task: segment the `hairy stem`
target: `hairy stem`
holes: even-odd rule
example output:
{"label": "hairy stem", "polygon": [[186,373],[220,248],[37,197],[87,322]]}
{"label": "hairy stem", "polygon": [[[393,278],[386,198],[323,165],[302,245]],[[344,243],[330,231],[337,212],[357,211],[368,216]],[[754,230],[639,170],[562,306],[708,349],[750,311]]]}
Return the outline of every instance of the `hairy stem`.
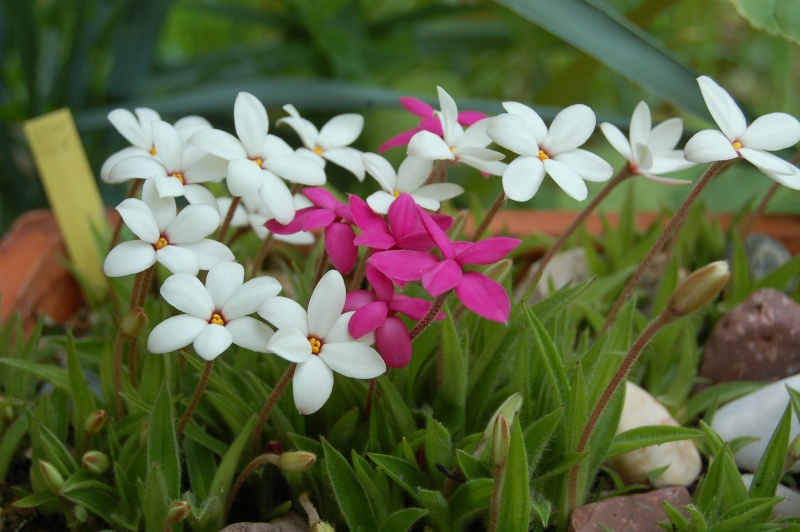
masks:
{"label": "hairy stem", "polygon": [[113,374],[115,393],[115,401],[117,416],[118,420],[123,416],[123,408],[124,410],[123,400],[121,395],[122,387],[122,363],[124,344],[127,337],[121,329],[120,329],[116,335],[113,349],[114,349],[114,365]]}
{"label": "hairy stem", "polygon": [[241,200],[241,196],[233,196],[232,200],[225,218],[222,224],[219,229],[217,236],[217,241],[224,242],[226,234],[229,228],[236,209]]}
{"label": "hairy stem", "polygon": [[433,302],[428,312],[415,326],[409,333],[410,338],[412,341],[428,326],[432,323],[439,312],[442,308],[446,300],[453,291],[452,289],[437,296]]}
{"label": "hairy stem", "polygon": [[203,392],[206,387],[214,365],[214,359],[206,362],[201,376],[189,405],[182,418],[181,419],[177,428],[177,435],[180,436],[191,418],[199,402]]}
{"label": "hairy stem", "polygon": [[505,192],[501,192],[489,209],[485,214],[483,219],[473,234],[471,241],[473,242],[477,242],[488,227],[493,219],[499,211],[506,199],[506,195]]}
{"label": "hairy stem", "polygon": [[278,456],[274,454],[264,454],[254,458],[239,475],[229,491],[224,511],[224,520],[227,521],[231,506],[236,496],[246,480],[258,467],[270,463],[275,464]]}
{"label": "hairy stem", "polygon": [[263,408],[253,431],[251,439],[251,445],[254,456],[257,452],[259,438],[265,424],[268,419],[272,409],[288,385],[295,372],[297,364],[293,362],[286,370],[273,390]]}
{"label": "hairy stem", "polygon": [[255,277],[261,270],[264,261],[274,239],[274,234],[270,231],[260,246],[253,264],[252,270],[250,278]]}

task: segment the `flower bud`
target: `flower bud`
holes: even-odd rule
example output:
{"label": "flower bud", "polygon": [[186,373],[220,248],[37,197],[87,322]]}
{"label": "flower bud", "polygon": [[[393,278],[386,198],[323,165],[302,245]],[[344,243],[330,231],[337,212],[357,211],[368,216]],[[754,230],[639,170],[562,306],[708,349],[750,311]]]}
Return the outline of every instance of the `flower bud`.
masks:
{"label": "flower bud", "polygon": [[285,472],[296,473],[302,472],[307,470],[316,462],[316,455],[310,452],[304,451],[293,451],[280,454],[275,465]]}
{"label": "flower bud", "polygon": [[48,487],[54,494],[58,495],[60,492],[64,484],[64,478],[55,466],[48,462],[43,460],[39,460],[39,467],[45,482]]}
{"label": "flower bud", "polygon": [[101,474],[106,472],[110,465],[110,461],[107,455],[100,451],[92,450],[87,452],[82,456],[81,461],[82,465],[93,474]]}
{"label": "flower bud", "polygon": [[448,237],[452,240],[463,240],[463,237],[467,219],[470,213],[466,210],[459,210],[453,217],[453,221],[451,226],[447,233]]}
{"label": "flower bud", "polygon": [[334,527],[328,523],[323,521],[321,521],[316,523],[310,527],[310,532],[335,532]]}
{"label": "flower bud", "polygon": [[717,261],[695,271],[680,283],[669,299],[663,313],[670,321],[693,313],[712,301],[718,296],[729,280],[730,274],[727,262],[723,261]]}
{"label": "flower bud", "polygon": [[90,436],[97,434],[101,431],[105,424],[108,416],[106,410],[97,410],[87,416],[83,426],[83,429],[86,434]]}
{"label": "flower bud", "polygon": [[501,260],[494,264],[486,268],[483,272],[484,275],[500,283],[502,283],[508,276],[511,271],[513,263],[511,259],[506,258]]}
{"label": "flower bud", "polygon": [[800,459],[800,434],[791,441],[788,447],[785,461],[783,471],[787,471],[795,465]]}
{"label": "flower bud", "polygon": [[134,338],[139,336],[146,328],[148,323],[148,319],[142,307],[136,307],[129,312],[123,319],[121,323],[121,330],[127,337]]}
{"label": "flower bud", "polygon": [[497,467],[501,467],[505,465],[508,458],[510,443],[510,430],[505,416],[501,413],[497,417],[492,437],[491,457],[493,466]]}
{"label": "flower bud", "polygon": [[167,515],[166,521],[170,524],[176,524],[186,519],[190,515],[192,508],[191,504],[187,501],[175,500],[170,506]]}
{"label": "flower bud", "polygon": [[509,421],[513,423],[521,408],[523,400],[523,396],[518,392],[508,397],[498,408],[493,415],[484,432],[484,436],[487,440],[491,440],[498,416],[502,414]]}

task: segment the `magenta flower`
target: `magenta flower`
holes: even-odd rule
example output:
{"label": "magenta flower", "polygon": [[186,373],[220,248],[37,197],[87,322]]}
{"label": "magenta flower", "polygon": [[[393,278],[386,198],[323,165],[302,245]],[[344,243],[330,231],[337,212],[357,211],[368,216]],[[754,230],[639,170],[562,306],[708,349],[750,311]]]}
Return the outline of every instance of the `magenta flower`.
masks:
{"label": "magenta flower", "polygon": [[452,289],[466,307],[484,318],[502,323],[507,321],[510,311],[510,300],[505,290],[499,283],[475,271],[463,271],[466,265],[487,265],[499,261],[520,244],[521,240],[505,237],[491,237],[475,243],[469,242],[451,242],[445,234],[423,209],[418,208],[420,219],[429,234],[441,251],[443,258],[440,259],[428,253],[406,250],[390,250],[374,254],[370,259],[373,266],[400,286],[408,282],[421,280],[423,288],[432,296],[436,297]]}
{"label": "magenta flower", "polygon": [[[376,349],[388,367],[398,368],[406,366],[411,359],[412,349],[409,332],[403,320],[396,316],[397,313],[403,314],[415,320],[421,320],[429,311],[431,303],[422,299],[414,298],[395,292],[393,282],[368,263],[366,275],[374,291],[360,290],[349,292],[346,297],[344,312],[355,311],[348,325],[349,334],[357,339],[375,330]],[[444,319],[444,313],[440,312],[436,319]]]}
{"label": "magenta flower", "polygon": [[354,240],[356,236],[352,226],[354,222],[349,206],[339,201],[328,191],[319,187],[308,187],[301,192],[312,202],[313,206],[298,210],[294,218],[289,224],[283,225],[273,219],[266,222],[267,229],[273,233],[283,235],[294,234],[300,231],[309,231],[325,227],[324,235],[325,247],[332,264],[341,274],[348,274],[356,264],[358,256],[358,250]]}
{"label": "magenta flower", "polygon": [[[433,248],[435,244],[420,220],[413,197],[406,193],[402,193],[389,207],[386,219],[374,212],[364,200],[354,195],[350,195],[350,208],[355,225],[363,232],[354,239],[355,244],[378,250],[401,249],[412,250],[424,252]],[[444,231],[448,230],[452,224],[452,217],[445,215],[435,214],[431,216],[435,223]]]}
{"label": "magenta flower", "polygon": [[[381,153],[391,148],[407,145],[412,137],[418,132],[423,130],[431,132],[439,136],[443,137],[444,135],[441,122],[435,113],[435,109],[431,106],[424,102],[415,98],[404,96],[399,99],[402,106],[411,113],[421,117],[418,127],[401,133],[389,139],[379,147],[378,152]],[[458,123],[464,126],[469,126],[482,119],[487,118],[487,115],[477,111],[460,111],[457,119]]]}

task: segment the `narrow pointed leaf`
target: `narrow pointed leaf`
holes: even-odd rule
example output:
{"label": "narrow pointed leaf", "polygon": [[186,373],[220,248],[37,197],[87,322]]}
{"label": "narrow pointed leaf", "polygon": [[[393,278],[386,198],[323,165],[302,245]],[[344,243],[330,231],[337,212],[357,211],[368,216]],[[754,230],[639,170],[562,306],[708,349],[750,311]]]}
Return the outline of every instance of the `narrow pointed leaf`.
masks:
{"label": "narrow pointed leaf", "polygon": [[168,387],[164,383],[153,408],[148,434],[147,455],[148,470],[157,464],[163,473],[167,488],[167,495],[172,499],[179,499],[181,484],[181,469],[179,451],[172,412],[172,407]]}
{"label": "narrow pointed leaf", "polygon": [[324,464],[326,473],[343,518],[352,530],[378,530],[378,525],[371,506],[367,502],[367,495],[355,472],[341,453],[331,446],[329,442],[323,439],[322,443],[324,454]]}

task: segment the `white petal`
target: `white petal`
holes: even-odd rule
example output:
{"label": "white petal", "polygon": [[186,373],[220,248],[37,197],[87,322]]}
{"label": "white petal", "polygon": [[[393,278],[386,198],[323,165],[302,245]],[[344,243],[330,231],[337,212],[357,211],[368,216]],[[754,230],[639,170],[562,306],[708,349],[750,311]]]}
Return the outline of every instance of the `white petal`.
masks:
{"label": "white petal", "polygon": [[204,156],[193,163],[185,169],[184,176],[186,184],[193,184],[202,183],[210,181],[218,181],[226,177],[227,173],[228,161],[218,156],[209,154]]}
{"label": "white petal", "polygon": [[442,125],[444,140],[448,145],[452,146],[458,139],[460,131],[459,130],[457,120],[458,111],[457,106],[453,98],[441,87],[437,86],[437,91],[440,104],[440,111],[439,115]]}
{"label": "white petal", "polygon": [[269,126],[267,114],[263,104],[252,94],[245,92],[239,92],[234,105],[234,122],[237,135],[249,157],[263,157],[262,149]]}
{"label": "white petal", "polygon": [[135,113],[143,132],[148,135],[152,141],[151,130],[151,123],[162,120],[159,113],[154,110],[149,108],[140,107],[134,109],[134,113]]}
{"label": "white petal", "polygon": [[398,187],[397,180],[397,175],[391,164],[383,156],[373,153],[365,153],[361,156],[363,165],[366,171],[376,180],[383,190],[391,194]]}
{"label": "white petal", "polygon": [[215,309],[213,302],[206,289],[200,281],[195,276],[183,273],[179,273],[171,276],[166,279],[162,285],[160,292],[162,296],[170,305],[183,312],[206,320],[210,319]]}
{"label": "white petal", "polygon": [[274,333],[269,340],[267,346],[268,350],[287,360],[297,363],[302,363],[312,357],[312,349],[308,338],[298,329],[291,326],[286,328],[281,328]]}
{"label": "white petal", "polygon": [[116,209],[120,214],[125,223],[138,238],[150,244],[155,244],[158,240],[160,236],[160,232],[153,214],[148,206],[141,200],[134,198],[128,198],[119,204]]}
{"label": "white petal", "polygon": [[264,167],[279,176],[289,181],[302,184],[308,186],[320,186],[325,184],[326,180],[326,175],[324,169],[312,161],[304,157],[297,155],[293,151],[290,155],[270,157],[265,161]]}
{"label": "white petal", "polygon": [[168,245],[156,251],[156,260],[174,274],[183,273],[196,276],[200,269],[200,263],[198,257],[194,252],[175,245]]}
{"label": "white petal", "polygon": [[683,129],[683,124],[681,118],[671,118],[659,124],[653,128],[647,140],[647,145],[656,156],[674,149],[681,137]]}
{"label": "white petal", "polygon": [[163,121],[152,122],[153,141],[157,152],[157,156],[161,161],[169,173],[182,170],[182,165],[183,143],[178,133],[173,126]]}
{"label": "white petal", "polygon": [[552,156],[561,153],[575,149],[586,142],[594,130],[596,123],[595,113],[587,106],[582,104],[577,104],[568,107],[559,112],[551,124],[546,138],[541,147]]}
{"label": "white petal", "polygon": [[440,201],[430,198],[424,196],[420,196],[417,191],[413,193],[412,192],[411,196],[415,203],[424,209],[431,211],[437,211],[440,209],[441,205]]}
{"label": "white petal", "polygon": [[[230,298],[242,285],[244,278],[244,268],[240,263],[227,262],[221,262],[209,270],[205,283],[206,289],[213,303],[215,309],[222,310]],[[239,314],[230,317],[224,316],[228,319],[239,317],[244,314]]]}
{"label": "white petal", "polygon": [[532,157],[520,157],[511,162],[502,177],[502,181],[504,190],[509,199],[516,201],[522,202],[530,200],[537,192],[542,182],[545,175],[545,170],[543,164],[538,158]]}
{"label": "white petal", "polygon": [[367,197],[366,202],[373,211],[380,214],[387,214],[390,206],[394,201],[396,199],[394,195],[381,190],[374,193]]}
{"label": "white petal", "polygon": [[356,340],[350,335],[348,328],[350,320],[355,312],[353,311],[349,311],[339,316],[324,339],[325,343],[334,343],[351,342]]}
{"label": "white petal", "polygon": [[260,197],[276,220],[282,224],[287,224],[293,220],[296,212],[291,192],[282,180],[270,172],[264,170],[264,182],[261,188],[259,189]]}
{"label": "white petal", "polygon": [[277,296],[269,299],[259,307],[257,311],[260,316],[269,322],[277,329],[295,328],[299,330],[305,339],[308,335],[308,316],[305,309],[299,304],[293,300],[285,297]]}
{"label": "white petal", "polygon": [[360,134],[363,128],[364,123],[364,119],[362,115],[351,113],[339,115],[334,117],[323,126],[319,133],[317,140],[317,144],[324,150],[347,146],[353,143]]}
{"label": "white petal", "polygon": [[715,121],[729,141],[737,140],[745,131],[747,126],[745,118],[741,110],[727,91],[720,86],[713,80],[706,76],[699,76],[698,81],[702,95],[711,114]]}
{"label": "white petal", "polygon": [[257,163],[248,159],[236,159],[231,161],[228,166],[227,185],[231,194],[235,196],[242,196],[246,194],[257,190],[263,185],[266,171],[261,168]]}
{"label": "white petal", "polygon": [[147,345],[147,349],[152,353],[158,354],[167,353],[184,347],[192,343],[195,339],[208,324],[206,320],[191,315],[184,314],[172,317],[160,323],[153,329],[148,338]]}
{"label": "white petal", "polygon": [[770,173],[766,168],[760,168],[764,173],[777,182],[794,190],[800,190],[800,169],[794,167],[793,173],[788,175],[780,173]]}
{"label": "white petal", "polygon": [[652,127],[651,116],[649,108],[643,100],[636,107],[632,115],[630,126],[630,145],[642,144],[646,144]]}
{"label": "white petal", "polygon": [[308,318],[309,334],[319,338],[324,338],[334,323],[342,313],[345,301],[346,291],[342,276],[337,270],[329,270],[321,279],[312,293],[308,306]]}
{"label": "white petal", "polygon": [[151,137],[143,131],[141,125],[135,116],[129,111],[125,109],[114,109],[107,116],[108,119],[121,135],[134,146],[149,151],[152,147]]}
{"label": "white petal", "polygon": [[244,316],[237,319],[230,320],[226,323],[225,327],[231,335],[234,344],[252,351],[263,353],[268,352],[268,343],[274,332],[265,324],[249,316]]}
{"label": "white petal", "polygon": [[760,117],[753,122],[739,139],[744,147],[748,148],[772,151],[783,149],[797,144],[800,140],[800,122],[794,117],[785,113],[771,113]]}
{"label": "white petal", "polygon": [[669,186],[681,186],[690,185],[692,182],[689,180],[684,180],[668,178],[663,177],[646,172],[640,169],[637,175],[640,175],[651,181],[661,184]]}
{"label": "white petal", "polygon": [[613,148],[628,161],[633,161],[633,156],[631,150],[631,145],[628,140],[620,130],[614,125],[608,122],[604,122],[599,125],[600,129]]}
{"label": "white petal", "polygon": [[129,157],[138,156],[152,157],[149,152],[137,147],[132,147],[127,147],[111,155],[103,164],[100,171],[101,180],[105,182],[111,182],[111,176],[110,178],[111,171],[116,164]]}
{"label": "white petal", "polygon": [[[488,161],[499,161],[505,157],[502,153],[486,148],[470,146],[465,146],[454,149],[454,151],[457,161],[467,158]],[[538,156],[538,151],[536,155]]]}
{"label": "white petal", "polygon": [[297,366],[293,380],[293,387],[292,391],[295,405],[301,414],[308,415],[317,412],[325,403],[331,395],[334,383],[332,370],[318,357],[313,356]]}
{"label": "white petal", "polygon": [[588,190],[585,183],[577,173],[565,165],[553,159],[548,159],[544,161],[544,167],[547,172],[559,186],[563,190],[571,197],[579,201],[585,200],[588,194]]}
{"label": "white petal", "polygon": [[208,324],[195,339],[193,343],[193,347],[199,356],[208,361],[215,359],[231,345],[232,341],[232,335],[224,326],[216,324]]}
{"label": "white petal", "polygon": [[[408,156],[404,160],[400,165],[397,176],[396,189],[402,192],[412,192],[416,190],[426,182],[431,174],[433,166],[433,162],[427,159],[423,159],[418,157]],[[393,190],[388,191],[393,192]]]}
{"label": "white petal", "polygon": [[503,105],[507,112],[522,118],[530,129],[534,136],[535,143],[539,146],[543,143],[547,133],[547,127],[539,115],[531,108],[523,104],[516,102],[504,102]]}
{"label": "white petal", "polygon": [[473,146],[474,147],[487,147],[493,140],[488,136],[487,131],[489,126],[492,122],[492,119],[488,118],[484,118],[474,123],[466,129],[463,135],[462,134],[453,145],[457,147]]}
{"label": "white petal", "polygon": [[174,126],[183,142],[186,143],[191,136],[198,131],[209,129],[212,129],[212,125],[205,118],[194,115],[179,118],[174,124]]}
{"label": "white petal", "polygon": [[582,149],[576,149],[571,151],[556,155],[553,159],[567,166],[573,171],[577,173],[582,179],[597,182],[603,182],[611,178],[613,174],[613,170],[612,166],[598,155]]}
{"label": "white petal", "polygon": [[[646,170],[651,168],[654,160],[653,154],[646,144],[636,144],[633,146],[634,154],[634,161],[639,170]],[[561,159],[560,155],[558,159]]]}
{"label": "white petal", "polygon": [[220,216],[218,210],[208,205],[189,205],[181,210],[165,232],[171,244],[181,244],[195,242],[204,238],[217,229],[220,223]]}
{"label": "white petal", "polygon": [[285,141],[281,138],[271,134],[267,134],[265,138],[261,152],[267,157],[291,155],[294,154],[294,149]]}
{"label": "white petal", "polygon": [[176,246],[186,249],[192,252],[197,256],[199,263],[199,268],[203,270],[208,270],[217,264],[224,261],[234,261],[235,257],[229,248],[224,244],[215,240],[207,239],[194,242],[181,244]]}
{"label": "white petal", "polygon": [[188,143],[206,152],[230,161],[236,159],[246,159],[248,155],[239,139],[229,133],[219,130],[211,129],[198,131],[191,136]]}
{"label": "white petal", "polygon": [[277,295],[282,289],[281,284],[272,277],[262,276],[248,281],[240,286],[227,300],[221,310],[228,320],[255,313],[266,300]]}
{"label": "white petal", "polygon": [[486,160],[465,156],[459,156],[459,162],[470,166],[482,172],[492,175],[503,175],[508,165],[501,161]]}
{"label": "white petal", "polygon": [[663,174],[682,170],[694,166],[695,163],[685,160],[683,150],[672,150],[668,152],[663,152],[659,155],[655,157],[649,170],[651,172],[657,174]]}
{"label": "white petal", "polygon": [[684,157],[689,161],[696,163],[706,163],[732,159],[738,157],[738,154],[724,134],[717,130],[704,130],[697,133],[689,139],[684,149]]}
{"label": "white petal", "polygon": [[145,179],[153,178],[157,176],[166,176],[167,172],[163,164],[159,161],[148,155],[143,155],[139,152],[139,154],[126,157],[118,161],[110,170],[108,176],[108,181],[114,183],[121,182],[132,178]]}
{"label": "white petal", "polygon": [[350,147],[328,148],[324,153],[324,158],[333,163],[344,168],[354,175],[359,181],[363,181],[365,176],[365,172],[361,158],[363,152]]}
{"label": "white petal", "polygon": [[456,158],[451,151],[449,146],[442,138],[435,134],[424,130],[415,134],[409,142],[407,150],[408,155],[419,157],[431,160],[453,160]]}
{"label": "white petal", "polygon": [[534,130],[531,127],[523,118],[516,114],[501,114],[491,119],[491,122],[487,130],[488,136],[499,145],[519,155],[536,157],[539,153],[539,147],[536,141]]}
{"label": "white petal", "polygon": [[293,105],[287,104],[282,108],[291,116],[277,120],[278,125],[285,123],[294,129],[300,137],[302,142],[307,148],[312,149],[315,147],[319,133],[314,125],[309,121],[301,117]]}
{"label": "white petal", "polygon": [[423,197],[441,201],[451,199],[463,193],[464,189],[460,186],[452,183],[434,183],[436,184],[426,185],[421,187],[413,194],[415,198]]}
{"label": "white petal", "polygon": [[142,189],[142,201],[147,205],[155,220],[157,226],[160,233],[164,232],[175,219],[177,212],[176,202],[174,198],[170,197],[160,197],[156,186],[154,180],[145,180]]}
{"label": "white petal", "polygon": [[156,253],[152,245],[141,240],[132,240],[134,241],[123,242],[112,249],[106,257],[103,268],[104,274],[109,277],[118,277],[141,272],[153,265],[156,261]]}
{"label": "white petal", "polygon": [[342,343],[327,343],[322,346],[319,356],[331,369],[347,377],[365,379],[374,378],[386,372],[386,366],[380,355],[372,348],[360,342],[353,341]]}
{"label": "white petal", "polygon": [[218,209],[217,200],[211,192],[202,185],[196,184],[187,184],[183,186],[184,198],[192,205],[208,205]]}
{"label": "white petal", "polygon": [[739,151],[743,157],[766,173],[771,176],[776,175],[788,176],[793,175],[796,171],[795,166],[777,156],[765,151],[746,148],[741,148]]}
{"label": "white petal", "polygon": [[180,197],[184,195],[184,186],[179,180],[174,177],[168,176],[157,176],[153,178],[159,197],[164,198],[170,197],[171,198]]}

